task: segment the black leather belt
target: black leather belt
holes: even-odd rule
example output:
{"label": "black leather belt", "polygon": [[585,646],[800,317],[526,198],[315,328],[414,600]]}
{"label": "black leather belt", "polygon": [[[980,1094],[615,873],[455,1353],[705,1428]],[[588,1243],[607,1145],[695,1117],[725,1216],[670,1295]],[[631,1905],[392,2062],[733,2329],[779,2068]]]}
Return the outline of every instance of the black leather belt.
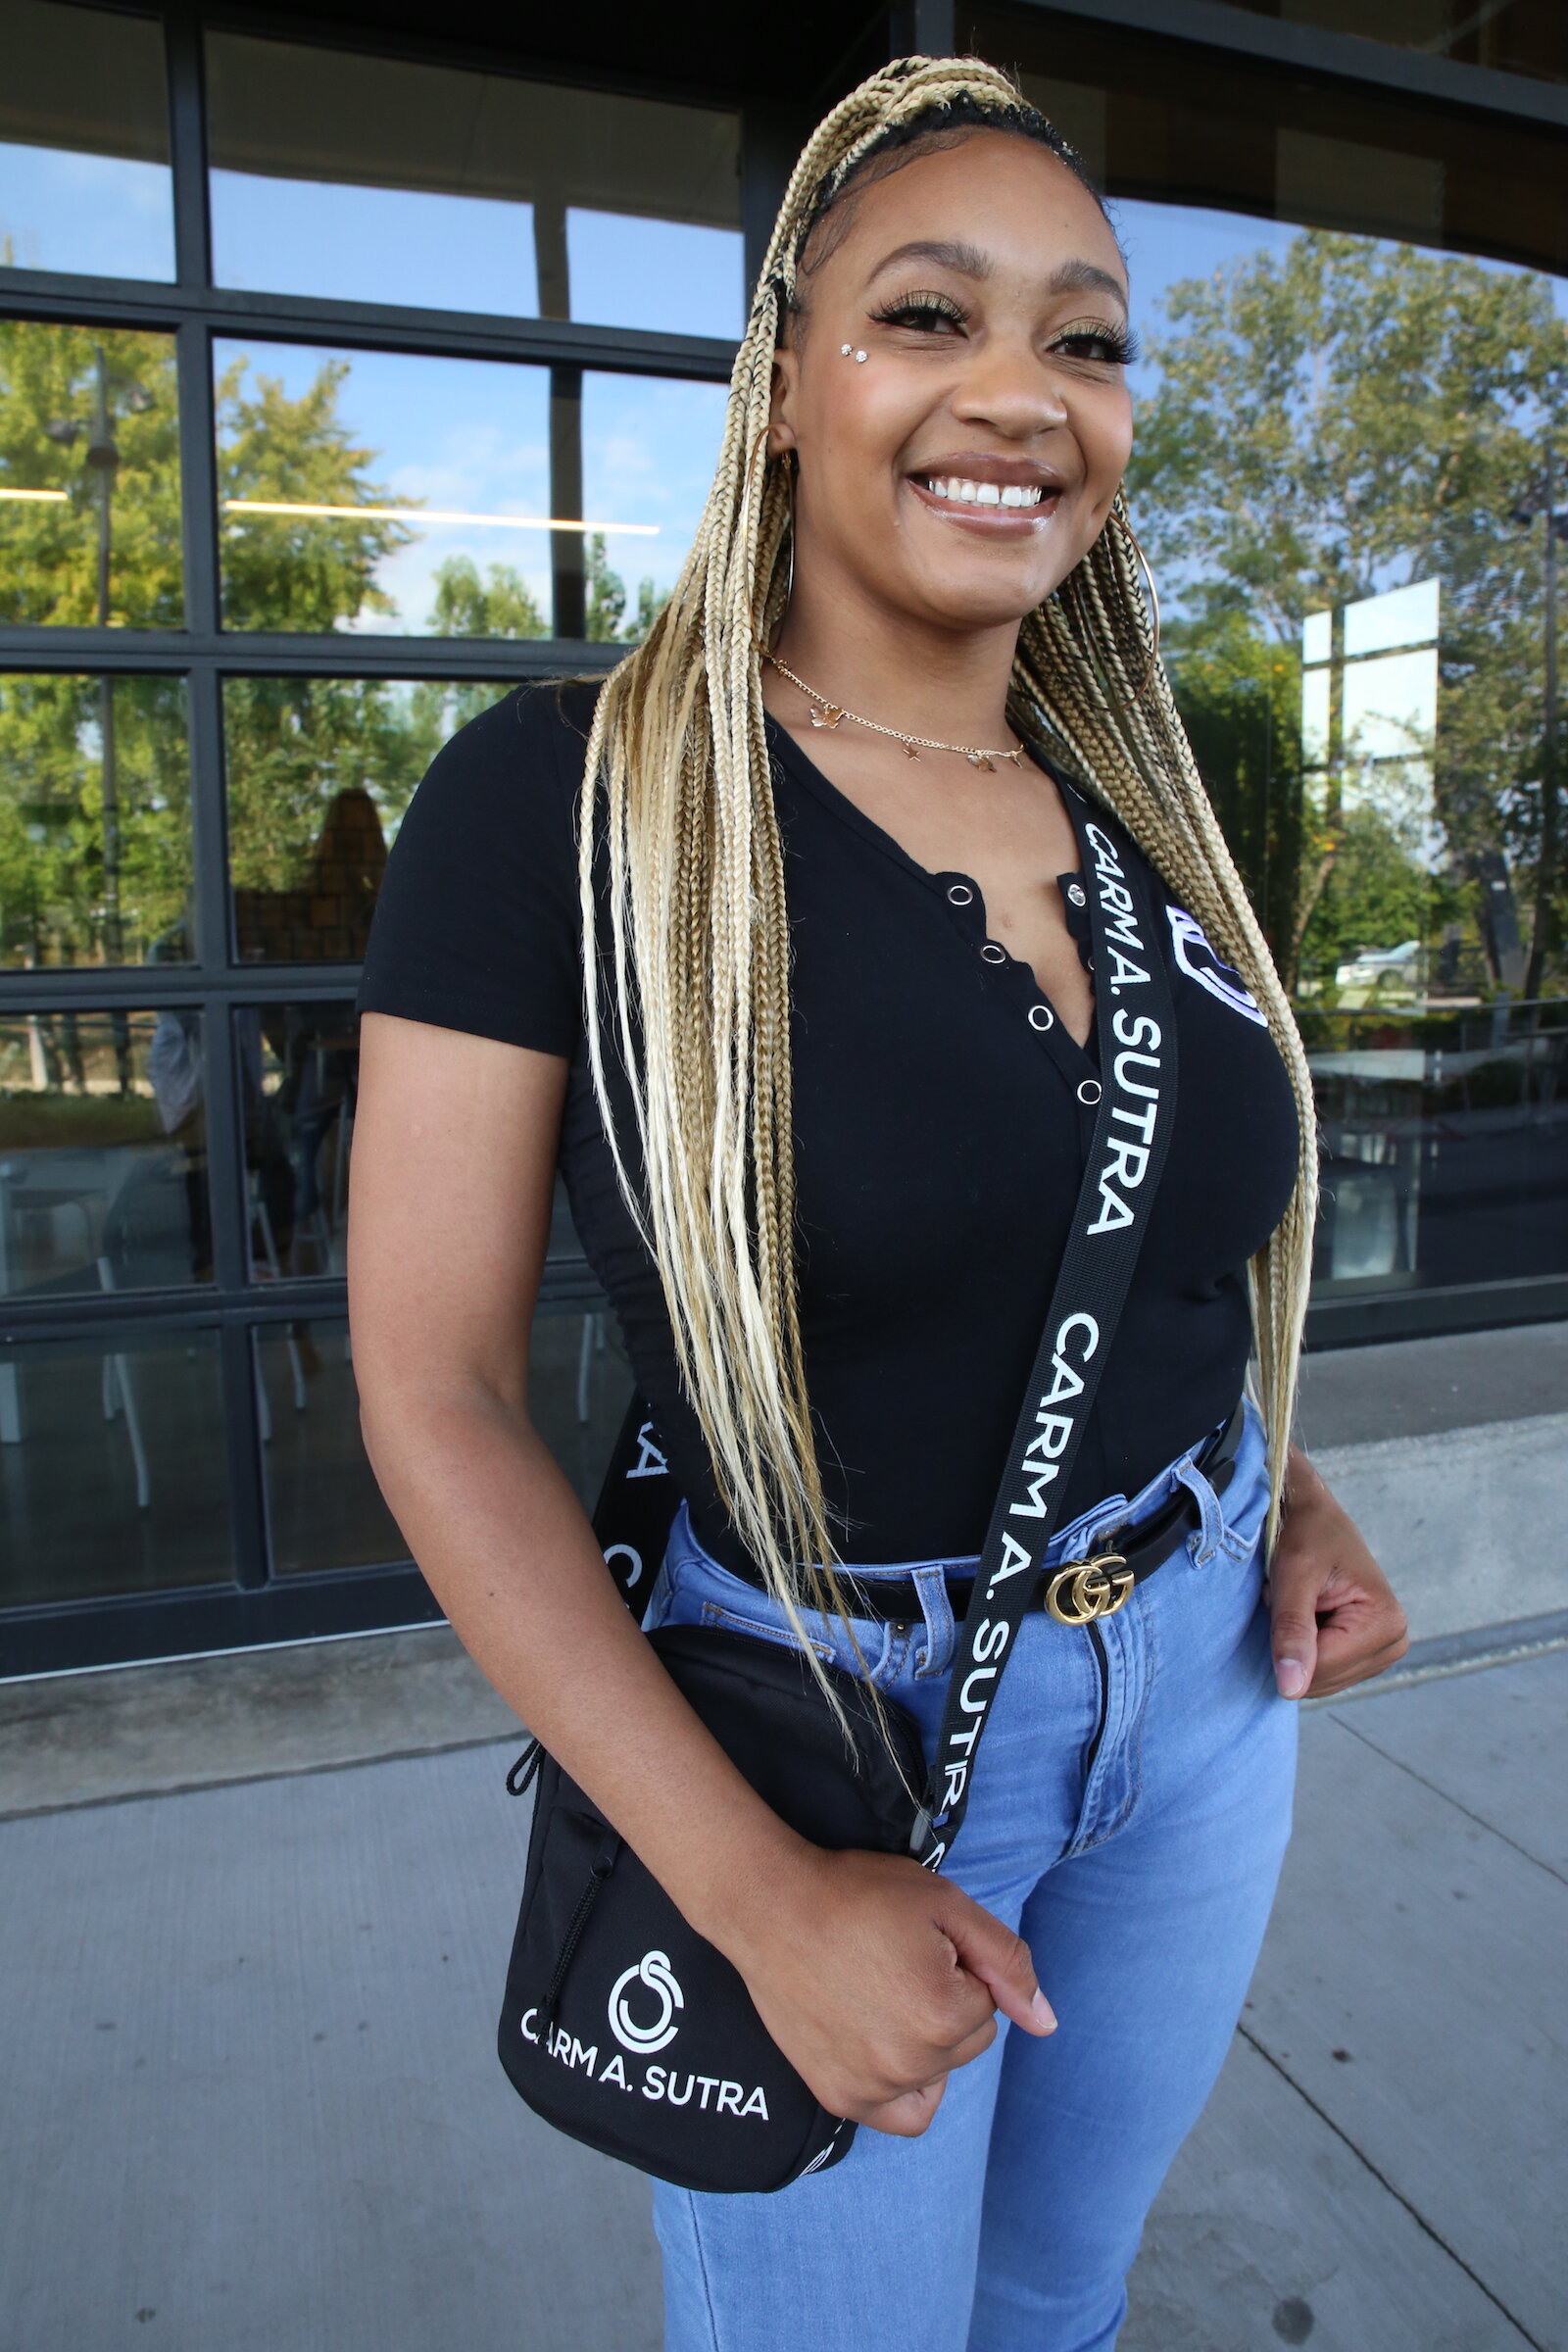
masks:
{"label": "black leather belt", "polygon": [[[1080,1626],[1116,1612],[1137,1585],[1164,1564],[1200,1521],[1200,1503],[1187,1488],[1180,1488],[1157,1511],[1135,1527],[1112,1528],[1099,1534],[1095,1552],[1042,1573],[1032,1604],[1042,1606],[1060,1623]],[[837,1580],[849,1618],[884,1622],[919,1622],[924,1614],[918,1588],[912,1578],[858,1578],[840,1569]],[[1228,1423],[1199,1450],[1194,1462],[1217,1494],[1223,1494],[1232,1479],[1244,1421],[1244,1405],[1239,1402]],[[968,1610],[975,1573],[972,1566],[945,1570],[948,1600],[956,1621]],[[761,1585],[759,1575],[744,1580]]]}

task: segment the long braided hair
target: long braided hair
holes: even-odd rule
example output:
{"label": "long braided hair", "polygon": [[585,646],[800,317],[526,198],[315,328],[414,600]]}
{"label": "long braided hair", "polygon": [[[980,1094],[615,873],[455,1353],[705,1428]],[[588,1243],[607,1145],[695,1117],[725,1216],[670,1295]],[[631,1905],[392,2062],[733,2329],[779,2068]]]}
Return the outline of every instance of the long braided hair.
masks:
{"label": "long braided hair", "polygon": [[[771,373],[813,231],[842,196],[920,139],[942,144],[984,125],[1041,140],[1090,185],[1078,158],[1001,72],[976,59],[907,59],[871,75],[827,116],[804,149],[783,199],[735,365],[717,471],[694,544],[674,590],[644,643],[610,675],[599,696],[585,762],[579,834],[587,1028],[594,1083],[625,1194],[659,1266],[680,1364],[735,1529],[799,1633],[803,1611],[843,1615],[807,1391],[796,1289],[787,912],[759,660],[787,605],[792,545],[788,467],[767,452]],[[1269,1538],[1276,1532],[1308,1277],[1316,1184],[1315,1119],[1306,1062],[1285,993],[1200,782],[1157,650],[1119,493],[1108,524],[1079,564],[1020,627],[1008,710],[1014,726],[1066,766],[1119,820],[1240,972],[1261,1007],[1292,1080],[1300,1125],[1299,1176],[1284,1219],[1250,1270],[1260,1396],[1273,1464]],[[612,1109],[611,1056],[630,1083],[639,1177]]]}

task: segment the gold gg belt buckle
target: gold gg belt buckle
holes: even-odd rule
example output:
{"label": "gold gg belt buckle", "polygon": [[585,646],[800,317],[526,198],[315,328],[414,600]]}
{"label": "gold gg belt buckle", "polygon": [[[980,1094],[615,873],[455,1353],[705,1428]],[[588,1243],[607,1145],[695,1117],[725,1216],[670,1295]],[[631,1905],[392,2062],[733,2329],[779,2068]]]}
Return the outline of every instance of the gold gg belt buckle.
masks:
{"label": "gold gg belt buckle", "polygon": [[1064,1566],[1052,1578],[1046,1592],[1046,1606],[1054,1618],[1064,1625],[1081,1626],[1115,1613],[1125,1604],[1137,1580],[1122,1555],[1108,1551]]}

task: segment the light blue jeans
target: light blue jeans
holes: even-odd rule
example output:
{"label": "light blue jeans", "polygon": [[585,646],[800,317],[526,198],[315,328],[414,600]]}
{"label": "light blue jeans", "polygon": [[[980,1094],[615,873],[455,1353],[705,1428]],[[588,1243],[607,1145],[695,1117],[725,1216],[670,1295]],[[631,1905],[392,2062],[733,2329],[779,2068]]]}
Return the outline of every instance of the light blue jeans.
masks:
{"label": "light blue jeans", "polygon": [[[1149,2207],[1221,2067],[1259,1949],[1290,1827],[1298,1710],[1276,1696],[1260,1587],[1266,1475],[1260,1427],[1250,1408],[1234,1478],[1220,1500],[1185,1456],[1131,1501],[1113,1496],[1057,1538],[1051,1559],[1074,1558],[1097,1530],[1153,1510],[1180,1483],[1201,1503],[1200,1529],[1102,1625],[1104,1681],[1089,1634],[1033,1611],[1014,1647],[982,1745],[967,1816],[947,1874],[1027,1939],[1059,2030],[1046,2040],[1003,2031],[989,2052],[953,2075],[931,2128],[913,2141],[861,2129],[843,2163],[772,2196],[710,2196],[656,2183],[653,2213],[663,2255],[667,2352],[1105,2352],[1126,2312],[1124,2283]],[[880,1688],[917,1716],[930,1750],[940,1719],[955,1629],[937,1561],[881,1572],[915,1576],[925,1594],[924,1624],[855,1628]],[[788,1640],[780,1612],[698,1546],[681,1516],[653,1601],[648,1625],[705,1622]],[[840,1664],[854,1669],[839,1628],[811,1623]]]}

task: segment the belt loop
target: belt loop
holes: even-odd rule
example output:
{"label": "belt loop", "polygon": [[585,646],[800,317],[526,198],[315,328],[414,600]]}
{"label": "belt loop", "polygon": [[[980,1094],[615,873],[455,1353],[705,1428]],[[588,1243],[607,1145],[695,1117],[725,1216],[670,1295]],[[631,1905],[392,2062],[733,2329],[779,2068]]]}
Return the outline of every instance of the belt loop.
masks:
{"label": "belt loop", "polygon": [[1195,1565],[1203,1566],[1215,1555],[1224,1535],[1224,1519],[1219,1499],[1208,1480],[1192,1459],[1185,1459],[1177,1466],[1174,1474],[1179,1484],[1193,1495],[1200,1511],[1200,1526],[1188,1541]]}
{"label": "belt loop", "polygon": [[956,1627],[948,1592],[946,1566],[941,1563],[914,1566],[911,1572],[923,1612],[925,1635],[924,1646],[916,1661],[916,1676],[923,1679],[945,1673],[952,1663]]}

